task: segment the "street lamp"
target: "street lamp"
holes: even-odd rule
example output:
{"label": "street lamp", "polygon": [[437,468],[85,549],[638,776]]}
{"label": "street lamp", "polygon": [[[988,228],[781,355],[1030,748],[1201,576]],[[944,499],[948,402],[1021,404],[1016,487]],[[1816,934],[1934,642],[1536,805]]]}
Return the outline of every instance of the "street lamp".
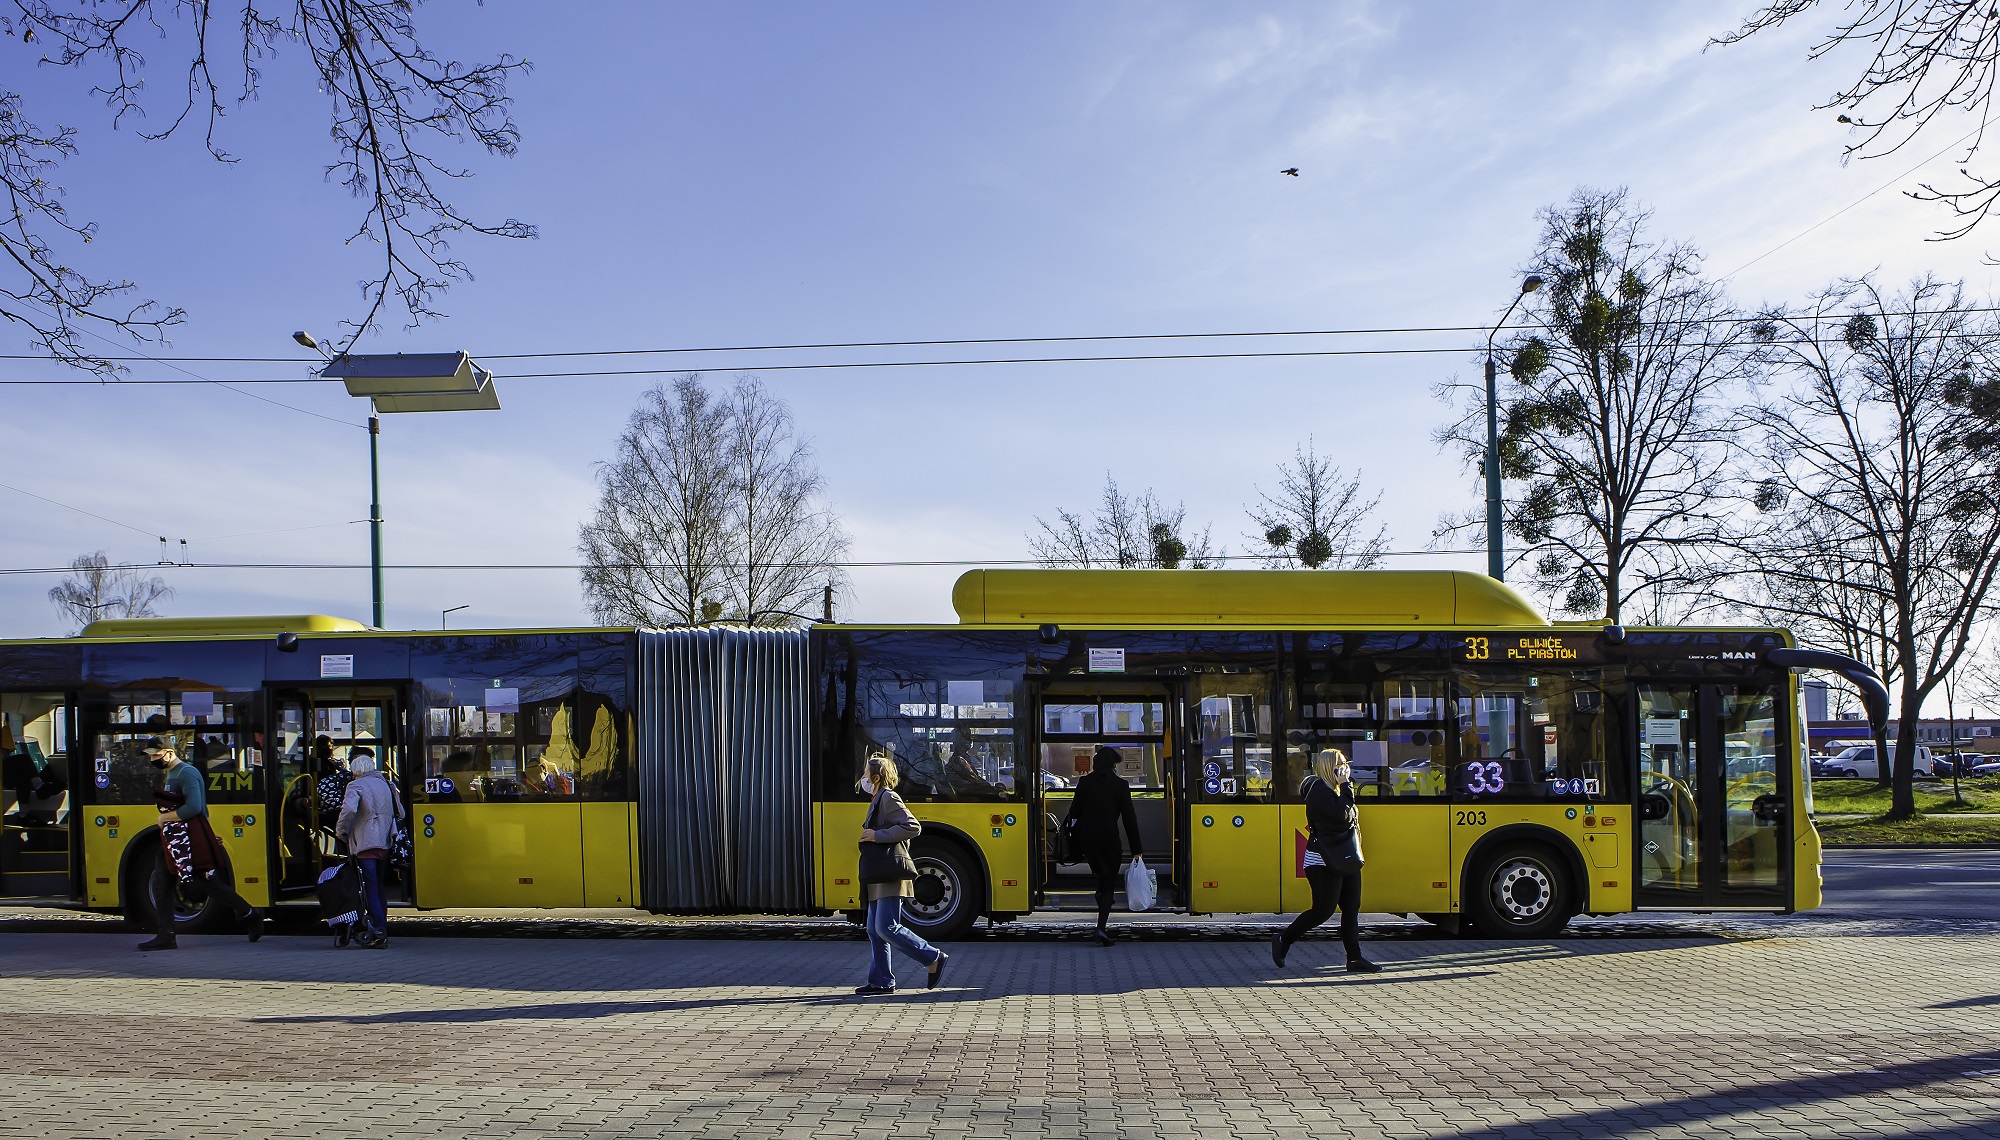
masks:
{"label": "street lamp", "polygon": [[450,613],[464,610],[469,608],[469,604],[464,604],[441,610],[440,619],[440,631],[447,629],[447,618]]}
{"label": "street lamp", "polygon": [[1494,356],[1493,341],[1523,297],[1541,287],[1544,282],[1538,275],[1529,275],[1522,282],[1518,293],[1487,337],[1484,368],[1486,393],[1487,435],[1485,461],[1488,574],[1497,581],[1504,580],[1501,484],[1498,447],[1496,362]]}
{"label": "street lamp", "polygon": [[379,467],[380,413],[476,410],[499,410],[500,404],[491,373],[471,360],[467,352],[411,354],[330,354],[306,331],[296,331],[293,340],[330,358],[318,375],[343,380],[349,396],[369,398],[371,405],[369,423],[372,625],[378,629],[385,625]]}

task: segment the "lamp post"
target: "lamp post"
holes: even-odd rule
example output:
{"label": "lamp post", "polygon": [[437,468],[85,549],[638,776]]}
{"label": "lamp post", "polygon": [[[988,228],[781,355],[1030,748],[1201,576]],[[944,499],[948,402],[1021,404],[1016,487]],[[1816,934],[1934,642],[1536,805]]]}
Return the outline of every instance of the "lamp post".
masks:
{"label": "lamp post", "polygon": [[450,613],[464,610],[470,608],[468,603],[441,610],[440,621],[440,631],[447,629],[447,618]]}
{"label": "lamp post", "polygon": [[1497,581],[1504,580],[1501,483],[1498,450],[1497,401],[1497,380],[1493,341],[1523,297],[1541,287],[1544,279],[1530,274],[1523,281],[1517,294],[1486,340],[1484,371],[1486,393],[1487,437],[1485,462],[1488,574]]}
{"label": "lamp post", "polygon": [[474,410],[498,410],[500,405],[492,374],[472,361],[466,352],[411,354],[329,354],[309,332],[293,332],[294,341],[329,358],[319,376],[344,380],[348,395],[370,399],[369,431],[372,626],[383,629],[385,623],[379,454],[380,418],[381,413]]}

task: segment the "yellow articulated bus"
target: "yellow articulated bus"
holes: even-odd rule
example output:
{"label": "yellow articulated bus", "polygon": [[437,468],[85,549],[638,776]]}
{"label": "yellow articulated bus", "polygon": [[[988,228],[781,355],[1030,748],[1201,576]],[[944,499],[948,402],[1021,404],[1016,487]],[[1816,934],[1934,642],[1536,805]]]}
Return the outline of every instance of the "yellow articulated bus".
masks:
{"label": "yellow articulated bus", "polygon": [[[168,739],[206,772],[212,816],[239,890],[256,905],[310,900],[318,875],[339,856],[331,822],[345,760],[359,747],[375,752],[409,800],[414,848],[398,902],[419,907],[638,907],[662,913],[860,913],[855,847],[866,802],[855,786],[868,753],[893,753],[925,833],[912,846],[920,875],[907,920],[935,938],[1084,900],[1092,884],[1055,841],[1076,780],[1099,747],[1118,753],[1165,909],[1197,914],[1295,912],[1307,906],[1299,783],[1315,753],[1337,748],[1350,757],[1362,803],[1364,907],[1503,937],[1542,937],[1577,916],[1649,909],[1791,911],[1818,905],[1820,884],[1796,673],[1832,669],[1858,685],[1879,728],[1887,693],[1853,660],[1794,647],[1780,629],[1553,626],[1505,585],[1463,572],[996,571],[966,573],[954,589],[958,625],[389,633],[326,617],[98,622],[78,638],[0,643],[0,753],[8,762],[0,894],[138,913],[157,841],[143,746]],[[179,916],[186,930],[215,928],[227,919],[193,904]]]}

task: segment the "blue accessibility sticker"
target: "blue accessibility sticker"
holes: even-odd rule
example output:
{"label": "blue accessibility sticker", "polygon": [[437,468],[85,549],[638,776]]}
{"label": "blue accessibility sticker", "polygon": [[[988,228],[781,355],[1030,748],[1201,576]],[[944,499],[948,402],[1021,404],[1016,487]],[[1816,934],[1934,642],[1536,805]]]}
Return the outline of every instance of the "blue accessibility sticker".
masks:
{"label": "blue accessibility sticker", "polygon": [[447,777],[439,778],[439,789],[442,794],[455,794],[455,785],[453,780]]}
{"label": "blue accessibility sticker", "polygon": [[1210,794],[1219,794],[1222,781],[1218,778],[1212,776],[1205,781],[1203,786],[1205,791]]}
{"label": "blue accessibility sticker", "polygon": [[1205,764],[1204,769],[1204,774],[1208,777],[1219,777],[1221,773],[1221,766],[1218,762],[1210,761]]}

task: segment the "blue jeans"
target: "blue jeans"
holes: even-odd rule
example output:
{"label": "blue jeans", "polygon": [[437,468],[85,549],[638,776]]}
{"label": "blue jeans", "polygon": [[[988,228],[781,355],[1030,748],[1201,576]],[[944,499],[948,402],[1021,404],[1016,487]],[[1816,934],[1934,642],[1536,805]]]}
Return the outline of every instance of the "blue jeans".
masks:
{"label": "blue jeans", "polygon": [[355,861],[361,877],[363,900],[363,926],[375,936],[386,937],[386,903],[382,883],[383,859],[357,857]]}
{"label": "blue jeans", "polygon": [[927,968],[941,957],[943,953],[901,924],[903,898],[889,897],[867,903],[866,926],[871,945],[871,961],[867,984],[892,989],[895,984],[891,961],[890,944],[894,944]]}

